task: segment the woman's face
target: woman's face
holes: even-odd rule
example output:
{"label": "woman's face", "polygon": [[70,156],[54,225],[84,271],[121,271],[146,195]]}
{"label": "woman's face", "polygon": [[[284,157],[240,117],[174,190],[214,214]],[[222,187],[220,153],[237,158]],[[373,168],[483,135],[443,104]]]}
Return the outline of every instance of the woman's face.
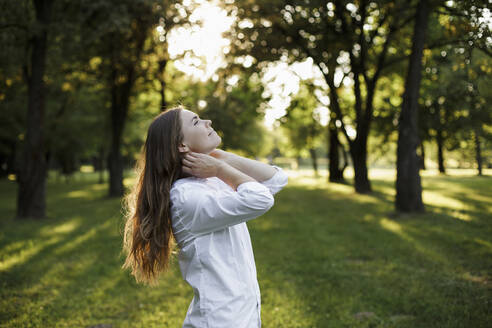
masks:
{"label": "woman's face", "polygon": [[211,126],[211,120],[203,120],[199,118],[197,114],[184,108],[181,112],[181,125],[183,136],[183,141],[178,148],[180,152],[188,152],[186,151],[198,152],[207,154],[214,150],[222,142],[221,138],[214,130]]}

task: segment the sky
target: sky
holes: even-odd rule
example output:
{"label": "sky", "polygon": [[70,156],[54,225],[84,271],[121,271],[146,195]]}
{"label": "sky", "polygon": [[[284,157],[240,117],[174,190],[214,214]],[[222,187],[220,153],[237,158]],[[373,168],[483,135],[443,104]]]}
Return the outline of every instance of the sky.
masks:
{"label": "sky", "polygon": [[[201,5],[193,13],[189,20],[203,21],[203,26],[191,29],[181,28],[171,31],[168,37],[168,50],[172,59],[188,50],[192,50],[196,57],[190,55],[182,59],[175,60],[176,68],[188,74],[195,79],[205,81],[209,79],[215,80],[219,77],[214,72],[220,67],[225,65],[224,55],[228,52],[230,41],[220,35],[232,25],[233,19],[227,16],[226,12],[210,1],[194,0]],[[284,62],[272,63],[264,75],[262,79],[266,88],[266,92],[271,94],[272,98],[267,104],[264,124],[268,129],[273,129],[275,120],[285,115],[285,109],[290,105],[290,97],[297,93],[300,79],[317,77],[318,83],[323,84],[320,71],[314,67],[311,59],[304,62],[290,65]],[[321,106],[314,111],[319,115],[322,126],[328,124],[328,107],[329,101],[328,97],[320,95]],[[243,65],[250,66],[252,61],[246,59]],[[198,58],[203,58],[204,62]]]}
{"label": "sky", "polygon": [[[168,37],[169,52],[172,59],[188,50],[192,50],[195,56],[188,55],[183,59],[175,60],[175,66],[180,70],[190,75],[191,78],[205,81],[209,79],[216,81],[219,77],[214,73],[220,66],[225,66],[224,55],[228,53],[229,40],[221,36],[232,24],[233,18],[227,16],[225,11],[220,8],[215,4],[217,0],[184,0],[182,4],[198,3],[199,7],[195,10],[190,18],[191,21],[202,21],[204,26],[191,29],[180,28],[172,31]],[[319,69],[313,65],[312,59],[290,65],[285,62],[272,63],[262,79],[268,93],[273,97],[266,105],[265,126],[271,130],[276,125],[275,120],[286,114],[285,109],[289,106],[291,97],[297,93],[300,79],[313,79],[320,87],[316,94],[321,104],[315,111],[322,125],[327,126],[329,114],[329,97],[321,90],[326,90],[326,86]],[[484,9],[479,19],[481,23],[486,22],[488,26],[492,26],[490,10]],[[341,53],[337,60],[341,63],[347,61],[348,53]],[[335,83],[341,80],[343,73],[338,70],[335,74]],[[347,132],[351,137],[355,136],[355,131],[348,125]],[[353,82],[348,77],[343,80],[344,85],[348,85]],[[245,60],[244,66],[251,66],[251,61]],[[205,106],[205,102],[201,102],[199,106]],[[228,83],[235,82],[231,78]]]}
{"label": "sky", "polygon": [[[202,27],[195,26],[194,28],[190,29],[182,27],[171,31],[168,40],[168,50],[172,59],[188,50],[192,50],[195,56],[205,59],[205,65],[200,59],[188,56],[181,60],[176,60],[175,65],[178,69],[188,74],[197,79],[205,81],[213,77],[215,72],[220,66],[225,64],[224,59],[224,51],[231,42],[220,35],[229,28],[233,21],[233,19],[227,16],[225,12],[211,1],[194,1],[201,4],[190,17],[190,22],[199,21],[203,22]],[[201,69],[196,66],[205,66]]]}

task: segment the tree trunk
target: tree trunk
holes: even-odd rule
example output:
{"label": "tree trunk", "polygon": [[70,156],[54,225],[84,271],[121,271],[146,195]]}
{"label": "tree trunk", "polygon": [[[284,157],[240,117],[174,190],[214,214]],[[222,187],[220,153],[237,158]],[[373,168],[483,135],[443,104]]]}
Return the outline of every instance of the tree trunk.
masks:
{"label": "tree trunk", "polygon": [[340,159],[339,154],[340,142],[338,138],[338,133],[337,129],[334,124],[330,124],[328,128],[329,140],[329,149],[328,153],[329,159],[329,182],[343,182],[344,180],[343,173],[343,169],[340,169]]}
{"label": "tree trunk", "polygon": [[[338,100],[337,89],[334,85],[333,80],[330,76],[324,76],[330,88],[330,97],[333,111],[335,112],[342,125],[342,130],[349,145],[350,153],[354,167],[354,185],[356,193],[367,193],[371,192],[371,186],[369,181],[366,160],[367,162],[367,138],[371,120],[372,118],[372,105],[374,94],[375,81],[369,89],[366,100],[366,110],[365,115],[361,114],[362,110],[356,108],[358,118],[357,135],[356,139],[353,142],[349,137],[343,125],[341,110]],[[355,98],[359,98],[360,95]]]}
{"label": "tree trunk", "polygon": [[429,10],[427,0],[420,0],[417,7],[412,46],[412,51],[410,56],[408,72],[405,83],[405,91],[403,96],[402,109],[400,117],[399,132],[397,152],[397,166],[396,197],[395,206],[397,211],[406,212],[426,212],[422,200],[422,192],[421,181],[419,173],[419,160],[416,151],[419,143],[418,130],[418,101],[421,78],[422,60],[423,50],[429,15]]}
{"label": "tree trunk", "polygon": [[479,136],[478,132],[478,129],[475,129],[474,137],[475,141],[476,151],[476,158],[478,169],[478,175],[481,176],[482,176],[482,163],[481,148]]}
{"label": "tree trunk", "polygon": [[46,197],[45,187],[46,183],[46,163],[44,147],[44,135],[45,87],[43,79],[45,70],[47,46],[47,30],[50,19],[52,0],[36,0],[34,3],[36,14],[36,21],[40,28],[34,34],[30,40],[32,51],[30,62],[31,68],[31,73],[27,77],[28,81],[28,107],[26,125],[26,136],[18,182],[19,184],[17,200],[17,218],[41,218],[45,217]]}
{"label": "tree trunk", "polygon": [[[366,98],[366,108],[365,112],[362,112],[361,104],[357,105],[357,99],[356,102],[356,112],[358,113],[357,126],[357,134],[356,138],[352,144],[351,151],[354,167],[354,177],[355,191],[362,194],[369,193],[372,191],[371,185],[368,177],[367,158],[367,142],[371,119],[372,121],[372,110],[374,94],[374,86],[368,86],[368,90]],[[361,91],[359,87],[354,88],[356,99],[361,98]],[[353,83],[358,87],[359,83]]]}
{"label": "tree trunk", "polygon": [[158,78],[161,85],[160,96],[161,94],[161,111],[165,111],[167,108],[167,104],[165,96],[166,85],[165,76],[165,69],[168,61],[164,59],[159,61],[159,71]]}
{"label": "tree trunk", "polygon": [[129,96],[130,96],[129,92],[125,92],[122,90],[127,88],[121,88],[115,83],[112,84],[112,94],[113,98],[111,108],[111,130],[112,134],[111,143],[108,156],[109,182],[109,197],[120,197],[124,195],[123,176],[123,159],[121,155],[121,140],[128,109]]}
{"label": "tree trunk", "polygon": [[123,162],[122,157],[120,153],[119,145],[113,142],[111,146],[110,152],[108,156],[109,182],[109,197],[119,197],[123,196],[124,192],[123,183]]}
{"label": "tree trunk", "polygon": [[371,187],[370,182],[368,178],[367,159],[367,143],[360,140],[356,140],[350,150],[351,155],[354,169],[354,176],[355,192],[363,194],[371,192]]}
{"label": "tree trunk", "polygon": [[318,169],[317,160],[317,156],[316,152],[314,148],[310,148],[309,150],[312,162],[313,167],[315,174],[316,178],[318,175]]}
{"label": "tree trunk", "polygon": [[443,153],[443,142],[444,140],[442,130],[440,127],[437,132],[436,138],[438,149],[438,162],[439,172],[443,174],[445,174],[444,158]]}
{"label": "tree trunk", "polygon": [[109,197],[120,197],[124,195],[123,176],[124,163],[121,153],[121,144],[122,136],[129,107],[131,91],[136,79],[136,68],[140,60],[148,29],[147,22],[138,20],[132,27],[133,37],[135,42],[131,59],[122,59],[120,54],[123,50],[118,48],[116,42],[110,44],[111,67],[111,78],[110,82],[111,90],[111,143],[109,149],[108,159],[109,181]]}
{"label": "tree trunk", "polygon": [[99,149],[99,153],[97,157],[98,164],[99,178],[99,182],[97,183],[101,184],[104,183],[104,162],[105,155],[104,148],[101,146]]}
{"label": "tree trunk", "polygon": [[421,154],[419,160],[420,158],[420,169],[422,170],[426,170],[425,161],[425,149],[423,140],[420,144],[420,148]]}
{"label": "tree trunk", "polygon": [[299,170],[301,166],[301,156],[297,155],[296,157],[296,161],[297,169]]}
{"label": "tree trunk", "polygon": [[343,163],[344,163],[340,170],[341,172],[341,176],[343,180],[345,180],[343,177],[343,173],[346,168],[349,164],[349,160],[348,155],[343,145],[340,142],[340,148],[339,148],[342,154],[343,158]]}
{"label": "tree trunk", "polygon": [[15,174],[17,173],[16,162],[15,160],[16,156],[16,143],[17,142],[14,141],[6,143],[6,147],[10,150],[4,156],[0,155],[0,163],[2,163],[2,167],[0,169],[0,178],[4,178],[8,177],[8,175],[13,173]]}

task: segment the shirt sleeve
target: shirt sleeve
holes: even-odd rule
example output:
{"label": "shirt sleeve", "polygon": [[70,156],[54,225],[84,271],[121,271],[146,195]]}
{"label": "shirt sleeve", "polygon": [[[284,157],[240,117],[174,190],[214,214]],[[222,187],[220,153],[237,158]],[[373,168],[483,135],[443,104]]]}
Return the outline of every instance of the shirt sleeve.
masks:
{"label": "shirt sleeve", "polygon": [[285,173],[283,169],[275,165],[271,165],[278,171],[269,179],[264,181],[259,182],[265,186],[269,189],[271,194],[274,195],[282,189],[288,182],[288,177],[286,173]]}
{"label": "shirt sleeve", "polygon": [[179,215],[184,228],[194,234],[198,234],[207,233],[218,230],[253,219],[267,212],[274,205],[274,199],[268,188],[257,182],[249,181],[241,184],[237,187],[237,191],[230,189],[215,190],[199,186],[195,186],[182,190],[182,195],[179,208]]}

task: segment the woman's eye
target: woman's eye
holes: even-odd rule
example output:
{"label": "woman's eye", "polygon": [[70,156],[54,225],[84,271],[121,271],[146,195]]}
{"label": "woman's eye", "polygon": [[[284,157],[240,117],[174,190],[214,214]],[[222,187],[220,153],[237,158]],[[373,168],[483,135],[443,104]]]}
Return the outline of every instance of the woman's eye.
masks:
{"label": "woman's eye", "polygon": [[194,124],[195,126],[198,122],[198,121],[197,119]]}

